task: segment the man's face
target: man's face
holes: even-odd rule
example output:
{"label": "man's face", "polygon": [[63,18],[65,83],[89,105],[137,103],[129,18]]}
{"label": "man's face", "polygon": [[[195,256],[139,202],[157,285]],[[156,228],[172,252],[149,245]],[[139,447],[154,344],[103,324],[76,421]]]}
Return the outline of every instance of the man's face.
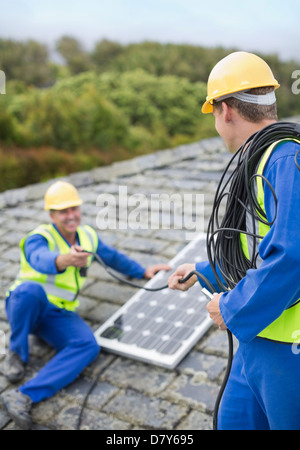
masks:
{"label": "man's face", "polygon": [[60,210],[51,211],[50,215],[53,221],[60,231],[65,234],[72,234],[76,232],[78,226],[80,225],[81,217],[80,206],[75,206],[77,207],[72,207]]}

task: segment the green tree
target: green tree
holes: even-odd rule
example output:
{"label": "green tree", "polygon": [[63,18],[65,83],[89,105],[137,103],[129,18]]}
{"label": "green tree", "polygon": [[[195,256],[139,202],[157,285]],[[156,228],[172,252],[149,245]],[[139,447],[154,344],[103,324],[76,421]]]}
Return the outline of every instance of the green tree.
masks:
{"label": "green tree", "polygon": [[21,42],[10,40],[6,40],[0,39],[0,67],[6,74],[7,81],[14,80],[19,80],[27,84],[32,84],[39,87],[46,86],[53,83],[54,80],[51,65],[49,61],[49,54],[47,46],[41,44],[35,41],[31,40],[25,42]]}
{"label": "green tree", "polygon": [[75,74],[86,71],[91,70],[92,66],[91,59],[89,53],[84,50],[80,42],[76,39],[72,37],[68,36],[64,36],[56,42],[56,49],[58,52],[64,59],[66,63],[70,70],[71,74]]}
{"label": "green tree", "polygon": [[22,148],[49,146],[59,149],[63,149],[71,152],[75,150],[96,147],[107,150],[116,144],[124,146],[128,131],[128,122],[121,112],[90,85],[79,95],[71,89],[63,89],[57,96],[57,91],[53,88],[42,90],[36,90],[14,97],[9,104],[3,119],[10,134],[5,136],[5,142],[13,142]]}
{"label": "green tree", "polygon": [[94,49],[91,54],[91,58],[95,65],[97,71],[101,72],[109,70],[111,64],[115,59],[118,56],[123,53],[123,46],[116,42],[104,39],[96,43]]}

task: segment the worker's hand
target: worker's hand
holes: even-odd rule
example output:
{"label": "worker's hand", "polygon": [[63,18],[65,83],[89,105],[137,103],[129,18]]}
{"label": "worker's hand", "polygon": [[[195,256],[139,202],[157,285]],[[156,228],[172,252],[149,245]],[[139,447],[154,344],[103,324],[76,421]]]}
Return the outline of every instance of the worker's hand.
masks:
{"label": "worker's hand", "polygon": [[179,279],[184,279],[190,272],[195,270],[195,264],[183,264],[178,267],[174,273],[170,276],[168,280],[168,284],[170,289],[186,291],[192,287],[196,282],[197,281],[197,277],[195,274],[184,283],[179,283]]}
{"label": "worker's hand", "polygon": [[155,274],[162,270],[168,271],[172,269],[171,268],[168,264],[157,264],[147,268],[144,274],[144,278],[149,279],[153,278]]}
{"label": "worker's hand", "polygon": [[220,294],[214,294],[213,298],[209,302],[206,307],[210,317],[218,327],[222,330],[226,330],[227,328],[226,324],[225,324],[220,311],[219,304],[222,293]]}
{"label": "worker's hand", "polygon": [[81,267],[86,267],[88,264],[88,260],[89,254],[83,251],[84,249],[81,247],[76,245],[71,247],[69,253],[66,254],[62,254],[57,257],[55,262],[56,264],[57,270],[60,272],[64,271],[67,267],[72,266],[80,268]]}

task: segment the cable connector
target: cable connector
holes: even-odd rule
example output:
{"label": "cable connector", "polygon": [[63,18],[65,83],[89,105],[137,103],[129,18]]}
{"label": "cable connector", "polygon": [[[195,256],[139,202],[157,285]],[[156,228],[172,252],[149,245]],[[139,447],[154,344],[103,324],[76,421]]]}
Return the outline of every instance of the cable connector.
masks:
{"label": "cable connector", "polygon": [[214,296],[214,295],[205,288],[203,288],[202,291],[206,296],[207,297],[211,300]]}

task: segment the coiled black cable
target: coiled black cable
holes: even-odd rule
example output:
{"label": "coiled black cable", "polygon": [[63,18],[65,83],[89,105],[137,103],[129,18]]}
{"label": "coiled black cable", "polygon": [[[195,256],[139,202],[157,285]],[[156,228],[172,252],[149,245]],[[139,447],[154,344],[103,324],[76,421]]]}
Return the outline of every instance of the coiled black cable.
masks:
{"label": "coiled black cable", "polygon": [[[276,219],[277,199],[273,188],[268,180],[262,175],[256,173],[260,161],[267,148],[277,141],[288,138],[300,138],[300,124],[285,122],[277,122],[266,127],[252,135],[248,139],[238,150],[230,160],[224,172],[218,185],[208,226],[207,239],[207,248],[208,258],[219,287],[221,291],[232,289],[245,276],[248,269],[257,267],[257,251],[258,243],[262,238],[256,230],[256,221],[271,226]],[[271,191],[275,204],[275,214],[271,221],[267,219],[266,214],[258,203],[255,188],[255,180],[260,176]],[[250,259],[246,257],[243,251],[240,236],[241,232],[252,240]],[[221,220],[220,207],[226,199],[225,212]],[[233,164],[237,164],[230,175],[228,170],[232,168]],[[298,159],[295,157],[296,165]]]}

